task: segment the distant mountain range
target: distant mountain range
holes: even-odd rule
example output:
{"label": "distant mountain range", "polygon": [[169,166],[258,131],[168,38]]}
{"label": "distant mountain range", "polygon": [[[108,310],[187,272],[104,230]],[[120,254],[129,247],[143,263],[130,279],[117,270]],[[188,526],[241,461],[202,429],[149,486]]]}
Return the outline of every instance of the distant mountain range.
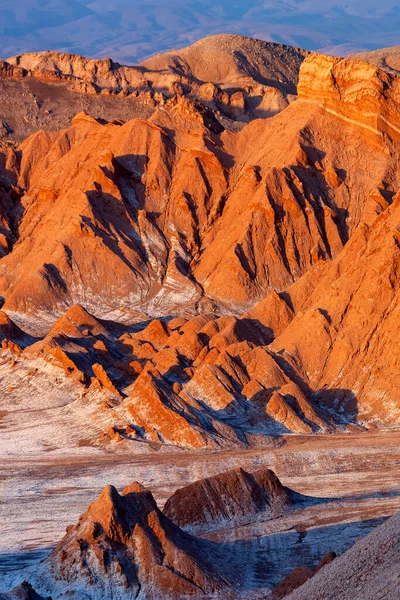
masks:
{"label": "distant mountain range", "polygon": [[218,33],[234,33],[338,55],[398,44],[400,24],[400,6],[392,0],[383,0],[378,3],[374,0],[340,2],[336,0],[252,0],[170,0],[167,4],[162,0],[116,0],[111,4],[105,0],[20,0],[16,3],[0,2],[0,54],[3,58],[17,53],[50,49],[96,57],[111,56],[114,60],[135,64],[156,53],[185,46],[207,35]]}

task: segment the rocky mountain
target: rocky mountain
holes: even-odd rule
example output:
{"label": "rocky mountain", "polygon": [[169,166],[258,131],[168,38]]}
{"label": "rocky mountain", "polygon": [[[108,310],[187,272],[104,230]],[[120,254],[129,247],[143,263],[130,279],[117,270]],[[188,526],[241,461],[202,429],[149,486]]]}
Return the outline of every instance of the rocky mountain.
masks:
{"label": "rocky mountain", "polygon": [[23,141],[29,135],[41,129],[52,131],[68,127],[73,117],[79,112],[85,111],[95,117],[109,122],[114,119],[126,121],[135,117],[147,118],[170,102],[172,106],[184,97],[212,110],[216,120],[225,127],[235,130],[254,118],[273,116],[295,98],[300,64],[309,53],[300,49],[232,35],[217,35],[205,39],[179,51],[160,55],[136,66],[125,66],[108,59],[88,59],[78,55],[47,51],[14,56],[0,63],[0,98],[4,99],[0,113],[0,139],[7,143]]}
{"label": "rocky mountain", "polygon": [[350,55],[349,58],[366,62],[376,66],[381,69],[390,73],[390,74],[398,76],[400,73],[400,46],[392,46],[394,47],[384,48],[367,52],[361,52]]}
{"label": "rocky mountain", "polygon": [[43,594],[55,596],[66,595],[73,598],[89,597],[94,598],[114,597],[143,599],[205,597],[225,592],[229,597],[235,586],[235,578],[231,566],[225,568],[213,543],[195,538],[184,532],[175,525],[159,510],[151,493],[137,483],[132,483],[120,495],[113,486],[106,487],[96,501],[91,504],[75,526],[69,527],[65,536],[32,576],[30,583]]}
{"label": "rocky mountain", "polygon": [[[366,63],[303,53],[230,36],[199,43],[181,53],[157,57],[142,67],[168,78],[178,75],[195,87],[154,107],[151,116],[109,123],[80,112],[69,127],[60,131],[38,131],[16,147],[5,146],[0,150],[1,180],[0,294],[4,298],[1,329],[3,352],[12,369],[16,359],[26,368],[39,359],[35,380],[42,378],[44,365],[50,363],[75,382],[79,394],[91,399],[89,416],[112,443],[141,441],[191,447],[261,444],[269,434],[326,432],[355,426],[398,425],[400,415],[396,389],[397,353],[399,132],[398,78]],[[276,91],[292,84],[299,68],[298,98],[271,119],[255,119],[239,131],[225,128],[218,108],[190,95],[201,88],[199,77],[209,79],[207,85],[242,85],[251,75],[253,84],[264,85],[269,75]],[[123,67],[53,54],[18,57],[9,69],[32,73],[13,83],[34,80],[38,71],[100,87],[130,84]],[[218,42],[221,62],[198,61]],[[224,61],[225,54],[240,52],[241,60]],[[279,54],[272,67],[272,52]],[[121,98],[110,96],[117,105]]]}
{"label": "rocky mountain", "polygon": [[261,469],[251,474],[239,468],[197,481],[176,491],[168,500],[163,509],[164,513],[175,523],[186,530],[197,531],[223,526],[224,523],[239,523],[244,520],[250,520],[261,515],[264,520],[268,518],[275,518],[289,512],[302,503],[313,500],[284,487],[271,469]]}

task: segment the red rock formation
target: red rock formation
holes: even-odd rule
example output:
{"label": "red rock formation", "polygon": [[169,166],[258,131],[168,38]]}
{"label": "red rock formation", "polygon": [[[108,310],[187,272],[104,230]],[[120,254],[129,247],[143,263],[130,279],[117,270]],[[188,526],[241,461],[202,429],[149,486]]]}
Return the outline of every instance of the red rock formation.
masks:
{"label": "red rock formation", "polygon": [[70,89],[89,94],[118,95],[138,97],[142,103],[154,106],[163,105],[165,98],[186,96],[193,100],[198,100],[232,119],[247,120],[256,117],[271,116],[284,108],[295,94],[299,68],[303,60],[309,53],[303,50],[234,35],[218,35],[207,38],[181,50],[158,55],[137,66],[126,66],[115,63],[110,59],[88,59],[81,56],[51,51],[18,55],[8,59],[1,70],[4,77],[23,77],[28,75],[44,81],[67,85]]}
{"label": "red rock formation", "polygon": [[248,520],[262,513],[264,519],[277,517],[290,511],[296,502],[306,501],[306,497],[295,493],[283,486],[272,470],[265,468],[251,474],[239,468],[218,475],[197,481],[177,490],[167,501],[164,507],[164,512],[174,523],[188,530],[210,529],[211,528],[239,522],[244,519]]}
{"label": "red rock formation", "polygon": [[[327,432],[351,423],[396,425],[400,416],[396,391],[397,353],[398,236],[399,141],[397,135],[397,80],[369,65],[314,55],[307,58],[301,68],[298,100],[272,119],[254,121],[237,133],[216,129],[216,110],[184,96],[169,100],[149,118],[107,124],[81,112],[67,130],[32,135],[17,151],[1,148],[0,174],[5,194],[0,213],[7,241],[7,254],[0,259],[0,289],[6,311],[64,313],[46,336],[24,350],[24,359],[43,356],[90,388],[102,409],[101,421],[104,431],[117,431],[124,438],[196,448],[224,444],[254,445],[266,434]],[[201,90],[206,100],[222,98],[216,81]],[[242,77],[239,66],[227,65],[222,77]],[[86,312],[111,315],[129,325],[106,322]],[[5,323],[4,337],[22,346]],[[169,56],[168,65],[179,70],[187,67]],[[79,73],[96,70],[78,61]],[[109,76],[107,63],[98,76]],[[360,155],[368,168],[359,169]],[[11,185],[19,192],[11,199]]]}
{"label": "red rock formation", "polygon": [[151,493],[135,482],[126,488],[121,496],[113,486],[107,486],[96,501],[91,504],[75,526],[68,527],[66,534],[48,558],[43,561],[32,579],[32,584],[43,593],[78,593],[83,590],[98,597],[118,596],[122,598],[132,598],[139,594],[146,599],[188,597],[201,597],[224,590],[229,591],[224,575],[230,571],[217,561],[213,544],[192,537],[178,528],[159,510]]}
{"label": "red rock formation", "polygon": [[376,143],[380,145],[384,139],[385,133],[398,142],[400,138],[400,109],[398,104],[399,84],[397,79],[374,66],[360,61],[351,61],[320,55],[313,55],[305,60],[301,67],[298,91],[299,99],[319,102],[327,112],[339,117],[343,121],[363,129],[372,139],[376,136]]}
{"label": "red rock formation", "polygon": [[17,342],[22,340],[26,337],[24,333],[10,318],[4,311],[0,310],[0,340],[6,339]]}
{"label": "red rock formation", "polygon": [[[148,120],[135,119],[125,124],[102,124],[97,120],[80,114],[68,130],[52,134],[38,133],[22,144],[18,182],[26,190],[21,202],[24,212],[18,225],[19,241],[4,258],[0,284],[7,308],[33,312],[39,307],[57,311],[73,302],[83,303],[99,313],[107,304],[111,308],[141,306],[153,313],[166,314],[183,307],[212,302],[231,311],[249,309],[270,290],[283,290],[318,262],[336,257],[357,225],[385,207],[386,197],[397,186],[396,163],[399,151],[395,132],[387,130],[396,120],[396,81],[372,67],[364,66],[352,78],[360,82],[361,97],[353,100],[344,78],[351,64],[317,56],[308,58],[301,69],[300,99],[274,118],[249,124],[239,133],[222,132],[212,112],[184,97],[169,102]],[[373,176],[357,167],[360,152],[373,170]],[[338,143],[332,134],[340,121],[344,150],[338,151]],[[377,135],[364,126],[373,111]],[[291,318],[290,307],[281,305],[283,325]],[[357,123],[349,114],[360,115]]]}
{"label": "red rock formation", "polygon": [[333,552],[328,552],[321,560],[315,570],[302,566],[297,567],[274,588],[271,595],[271,600],[280,600],[288,596],[292,592],[301,586],[305,583],[326,565],[332,562],[336,558],[336,554]]}

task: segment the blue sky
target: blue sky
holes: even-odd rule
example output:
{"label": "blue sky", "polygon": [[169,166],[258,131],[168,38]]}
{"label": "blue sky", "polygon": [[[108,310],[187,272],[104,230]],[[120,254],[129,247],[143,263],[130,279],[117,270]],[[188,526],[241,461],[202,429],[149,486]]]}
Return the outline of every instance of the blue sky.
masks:
{"label": "blue sky", "polygon": [[17,0],[13,3],[8,0],[0,0],[0,56],[4,58],[22,52],[52,49],[99,57],[109,56],[122,62],[135,63],[155,53],[184,46],[208,35],[219,33],[234,33],[341,55],[356,51],[400,44],[400,4],[391,0],[350,0],[343,2],[332,0]]}

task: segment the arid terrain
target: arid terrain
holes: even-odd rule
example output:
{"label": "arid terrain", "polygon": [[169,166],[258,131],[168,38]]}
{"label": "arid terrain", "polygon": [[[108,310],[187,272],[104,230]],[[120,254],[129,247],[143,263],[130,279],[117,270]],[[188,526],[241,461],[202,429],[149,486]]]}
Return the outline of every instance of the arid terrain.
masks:
{"label": "arid terrain", "polygon": [[[400,85],[396,70],[396,49],[344,59],[238,36],[219,35],[132,66],[56,52],[19,54],[0,63],[0,493],[0,600],[54,598],[98,599],[223,598],[239,599],[324,598],[322,569],[338,598],[363,598],[362,568],[370,571],[369,595],[395,599],[398,517],[355,544],[400,509],[400,405],[398,395],[400,320]],[[341,590],[338,564],[345,564],[348,550],[355,566],[348,573],[348,591]],[[386,548],[385,560],[375,559]]]}

